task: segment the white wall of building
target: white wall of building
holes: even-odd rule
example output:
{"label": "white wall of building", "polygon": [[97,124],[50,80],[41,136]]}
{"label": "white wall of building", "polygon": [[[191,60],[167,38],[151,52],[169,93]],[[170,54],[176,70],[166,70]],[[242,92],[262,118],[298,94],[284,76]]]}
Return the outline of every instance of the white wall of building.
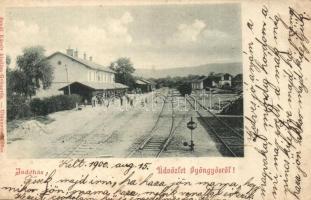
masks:
{"label": "white wall of building", "polygon": [[[64,92],[57,90],[62,87],[63,87],[69,83],[77,81],[80,82],[91,82],[110,83],[114,83],[115,78],[114,73],[97,70],[91,69],[80,63],[64,55],[58,53],[49,58],[49,61],[52,66],[54,70],[53,79],[51,87],[48,90],[38,89],[36,97],[46,97],[54,95],[62,94]],[[68,75],[68,81],[67,78],[67,73]]]}
{"label": "white wall of building", "polygon": [[[56,83],[67,82],[73,82],[77,81],[82,82],[95,82],[110,83],[114,83],[114,74],[112,73],[99,70],[90,69],[82,64],[63,55],[59,54],[56,54],[49,59],[49,60],[54,69],[54,78],[53,82]],[[67,72],[68,74],[68,81],[67,80]]]}

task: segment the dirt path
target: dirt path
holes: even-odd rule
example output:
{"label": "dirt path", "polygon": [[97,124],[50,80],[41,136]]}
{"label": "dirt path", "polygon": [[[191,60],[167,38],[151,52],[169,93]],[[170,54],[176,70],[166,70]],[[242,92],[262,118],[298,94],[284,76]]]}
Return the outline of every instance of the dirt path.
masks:
{"label": "dirt path", "polygon": [[[160,103],[156,105],[155,111],[146,110],[149,105],[137,103],[134,107],[119,107],[119,102],[115,102],[115,105],[112,105],[108,108],[101,106],[93,108],[88,106],[79,111],[75,110],[58,112],[49,116],[53,122],[45,125],[39,123],[34,120],[28,121],[22,124],[35,124],[25,131],[23,126],[10,133],[10,141],[8,147],[8,156],[16,158],[54,158],[77,157],[123,157],[135,139],[146,132],[153,124],[158,111],[156,107],[160,107]],[[37,123],[41,127],[43,133],[38,133]],[[32,133],[32,129],[37,133]]]}
{"label": "dirt path", "polygon": [[[150,110],[151,106],[150,98],[148,101],[140,101],[133,107],[129,107],[126,111],[124,107],[120,108],[118,102],[108,108],[101,106],[93,108],[90,106],[84,107],[81,111],[75,110],[65,111],[59,112],[49,115],[50,122],[46,124],[33,120],[24,121],[23,125],[9,133],[8,157],[13,158],[56,158],[79,157],[126,157],[133,148],[144,138],[148,135],[158,119],[163,103],[163,99],[158,99],[158,101],[152,103],[153,110]],[[199,122],[194,134],[195,151],[191,152],[188,147],[183,146],[183,142],[190,140],[190,133],[186,126],[186,124],[192,115],[196,121],[195,111],[184,111],[190,108],[186,105],[181,104],[174,102],[174,112],[171,111],[172,105],[166,108],[162,116],[155,135],[153,144],[160,141],[164,142],[171,131],[172,123],[172,113],[174,116],[173,137],[168,144],[166,150],[162,152],[160,157],[191,157],[214,156],[220,156],[215,144]],[[134,157],[153,157],[155,156],[147,153],[144,155],[137,155]],[[180,102],[184,102],[183,97],[178,97]]]}

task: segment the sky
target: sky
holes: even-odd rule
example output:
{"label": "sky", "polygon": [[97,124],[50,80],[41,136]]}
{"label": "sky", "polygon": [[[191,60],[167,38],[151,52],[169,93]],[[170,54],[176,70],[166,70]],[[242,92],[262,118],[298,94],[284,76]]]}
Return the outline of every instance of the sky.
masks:
{"label": "sky", "polygon": [[6,53],[11,56],[14,65],[15,58],[22,53],[22,49],[28,46],[41,45],[45,48],[47,56],[57,51],[65,52],[68,47],[79,50],[79,57],[83,57],[84,52],[97,63],[107,66],[113,61],[120,57],[129,57],[136,68],[151,68],[158,69],[201,65],[209,63],[241,62],[241,33],[240,4],[205,4],[203,5],[184,5],[120,6],[75,7],[46,7],[10,8],[6,10],[5,39]]}

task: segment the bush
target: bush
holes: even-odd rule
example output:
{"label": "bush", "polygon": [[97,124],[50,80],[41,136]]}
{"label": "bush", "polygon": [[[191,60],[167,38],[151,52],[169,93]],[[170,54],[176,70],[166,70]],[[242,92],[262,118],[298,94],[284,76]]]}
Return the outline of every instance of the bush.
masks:
{"label": "bush", "polygon": [[10,121],[16,119],[26,118],[32,116],[32,113],[29,105],[27,102],[27,101],[26,97],[19,95],[8,95],[7,98],[7,117],[8,121]]}
{"label": "bush", "polygon": [[34,98],[30,103],[31,111],[36,115],[47,115],[47,114],[59,111],[65,110],[69,110],[75,108],[77,102],[78,103],[82,103],[82,98],[78,95],[74,94],[72,95],[59,95],[46,98],[42,99]]}
{"label": "bush", "polygon": [[30,106],[32,113],[40,115],[39,114],[39,113],[43,115],[46,115],[47,111],[46,110],[46,106],[45,106],[43,101],[42,100],[38,98],[35,98],[30,101]]}
{"label": "bush", "polygon": [[224,86],[223,84],[221,88],[224,89],[228,90],[231,89],[231,85],[230,87],[229,83],[225,83]]}
{"label": "bush", "polygon": [[191,84],[187,83],[182,83],[184,84],[179,85],[177,89],[178,89],[178,90],[182,96],[185,96],[186,94],[189,95],[191,94],[192,90]]}
{"label": "bush", "polygon": [[241,96],[241,97],[233,101],[229,104],[227,105],[229,106],[224,107],[220,114],[229,115],[243,115],[243,96]]}

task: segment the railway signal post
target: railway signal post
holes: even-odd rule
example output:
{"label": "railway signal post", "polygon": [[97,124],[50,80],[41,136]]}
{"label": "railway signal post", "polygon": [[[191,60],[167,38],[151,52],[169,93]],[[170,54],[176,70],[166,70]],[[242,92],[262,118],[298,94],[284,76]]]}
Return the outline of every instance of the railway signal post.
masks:
{"label": "railway signal post", "polygon": [[193,136],[193,131],[197,126],[196,122],[193,121],[192,116],[191,119],[187,124],[187,128],[190,129],[191,133],[191,140],[189,145],[187,142],[184,142],[185,147],[186,146],[189,146],[191,151],[194,151],[194,147]]}

